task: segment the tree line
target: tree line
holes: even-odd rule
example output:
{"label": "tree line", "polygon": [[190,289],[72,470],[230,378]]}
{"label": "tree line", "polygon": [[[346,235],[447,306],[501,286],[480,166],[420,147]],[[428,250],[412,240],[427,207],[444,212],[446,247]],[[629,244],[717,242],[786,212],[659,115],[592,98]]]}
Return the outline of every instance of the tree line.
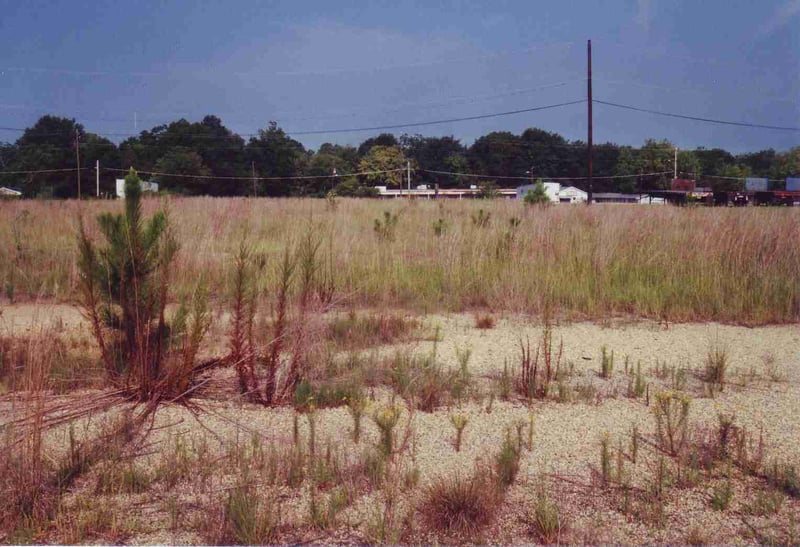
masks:
{"label": "tree line", "polygon": [[[26,197],[75,197],[77,193],[77,173],[56,170],[75,169],[78,149],[83,170],[79,174],[85,195],[94,195],[96,160],[101,163],[101,193],[113,194],[116,180],[131,166],[145,173],[144,177],[159,183],[164,191],[189,195],[323,196],[332,190],[343,196],[372,196],[375,185],[398,186],[404,179],[407,165],[412,168],[412,184],[444,188],[463,187],[471,184],[513,187],[525,183],[524,178],[574,177],[561,183],[582,188],[585,184],[587,156],[585,143],[537,128],[528,128],[519,135],[504,131],[490,132],[468,145],[451,136],[437,137],[384,133],[365,139],[358,147],[325,142],[316,150],[309,150],[273,122],[246,139],[224,126],[220,118],[210,115],[195,123],[182,119],[146,130],[117,144],[88,130],[73,119],[47,115],[25,130],[15,143],[0,143],[0,185],[20,188]],[[800,175],[800,146],[783,153],[770,149],[736,155],[719,148],[678,151],[678,170],[686,176],[716,190],[739,190],[746,176],[770,177],[772,187],[781,188],[784,177]],[[666,140],[647,139],[640,148],[609,143],[594,145],[593,176],[626,178],[595,178],[594,191],[632,192],[646,189],[667,188],[673,173],[674,145]],[[147,172],[162,173],[148,177]]]}

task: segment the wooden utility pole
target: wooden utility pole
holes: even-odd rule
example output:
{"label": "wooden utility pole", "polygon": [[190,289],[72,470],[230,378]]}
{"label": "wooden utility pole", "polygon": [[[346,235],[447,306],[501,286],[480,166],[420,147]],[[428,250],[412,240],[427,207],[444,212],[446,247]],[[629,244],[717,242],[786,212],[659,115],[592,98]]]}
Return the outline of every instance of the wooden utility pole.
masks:
{"label": "wooden utility pole", "polygon": [[81,183],[80,152],[80,136],[79,131],[76,127],[75,136],[76,157],[77,171],[77,187],[78,199],[81,200]]}
{"label": "wooden utility pole", "polygon": [[100,164],[99,160],[96,160],[96,197],[99,198],[100,196]]}
{"label": "wooden utility pole", "polygon": [[587,45],[587,98],[588,118],[587,159],[587,182],[588,204],[592,204],[593,194],[593,134],[592,95],[592,59],[591,40],[588,40]]}
{"label": "wooden utility pole", "polygon": [[252,180],[253,188],[253,196],[256,197],[257,195],[257,183],[255,171],[254,161],[251,161]]}

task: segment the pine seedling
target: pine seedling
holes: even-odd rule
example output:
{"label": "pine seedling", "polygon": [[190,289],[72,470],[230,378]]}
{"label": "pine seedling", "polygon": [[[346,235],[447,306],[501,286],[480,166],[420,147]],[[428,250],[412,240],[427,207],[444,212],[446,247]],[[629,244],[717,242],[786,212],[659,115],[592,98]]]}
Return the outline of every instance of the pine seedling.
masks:
{"label": "pine seedling", "polygon": [[463,414],[453,414],[450,416],[450,420],[456,431],[455,443],[454,444],[456,452],[460,452],[463,431],[466,426],[468,422],[467,416]]}

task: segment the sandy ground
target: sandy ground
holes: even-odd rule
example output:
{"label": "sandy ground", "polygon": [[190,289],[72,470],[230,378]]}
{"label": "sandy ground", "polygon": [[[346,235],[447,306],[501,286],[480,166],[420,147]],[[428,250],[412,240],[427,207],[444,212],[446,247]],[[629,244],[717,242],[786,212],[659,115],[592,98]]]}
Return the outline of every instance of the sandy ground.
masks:
{"label": "sandy ground", "polygon": [[[657,362],[699,370],[710,347],[724,347],[730,356],[732,385],[714,399],[702,396],[701,383],[690,373],[687,390],[693,395],[690,417],[693,424],[715,427],[718,412],[735,412],[737,423],[756,433],[762,430],[768,456],[800,465],[800,325],[751,328],[711,324],[659,324],[651,322],[622,322],[603,325],[583,323],[555,326],[554,343],[563,342],[563,366],[574,368],[572,384],[592,384],[602,396],[600,402],[536,402],[529,406],[520,401],[494,401],[489,409],[488,395],[458,409],[443,408],[431,413],[416,412],[413,416],[413,448],[404,456],[420,470],[420,485],[406,497],[409,504],[418,499],[426,486],[443,474],[471,473],[477,461],[486,460],[498,450],[507,431],[518,422],[528,423],[531,413],[534,417],[533,449],[524,451],[519,478],[509,491],[495,523],[473,540],[506,543],[531,543],[525,518],[531,514],[537,484],[545,483],[570,520],[568,539],[574,542],[655,542],[684,543],[689,529],[697,524],[712,543],[753,542],[739,516],[756,491],[738,482],[731,510],[714,512],[709,505],[712,482],[689,489],[673,489],[666,500],[667,527],[653,527],[613,509],[590,483],[599,465],[599,439],[608,431],[612,446],[627,445],[634,424],[646,440],[654,437],[653,413],[643,399],[625,398],[624,357],[632,364],[640,362],[654,391],[667,385],[650,372]],[[176,405],[159,410],[148,439],[149,453],[138,459],[145,468],[157,465],[159,454],[178,437],[188,443],[206,441],[215,453],[223,454],[235,443],[244,443],[256,435],[266,446],[291,446],[294,412],[288,408],[268,410],[231,399],[202,401],[206,411],[197,416]],[[521,317],[502,318],[494,329],[476,330],[473,315],[457,314],[422,317],[427,330],[439,329],[438,358],[445,366],[456,366],[456,351],[471,350],[469,369],[486,392],[505,367],[517,366],[520,342],[529,338],[534,348],[541,334],[541,327]],[[316,412],[317,446],[330,445],[351,455],[378,441],[378,431],[367,417],[360,447],[349,439],[353,421],[344,407]],[[162,495],[139,494],[133,501],[142,508],[139,533],[124,540],[131,543],[191,543],[203,540],[193,532],[168,530]],[[285,539],[332,541],[366,541],[365,526],[379,499],[379,492],[365,495],[341,513],[336,532],[303,531]],[[76,332],[83,331],[80,315],[70,306],[6,306],[0,318],[0,330],[21,332],[45,318]],[[302,529],[307,515],[307,487],[282,497],[285,521]],[[651,481],[658,456],[645,442],[636,464],[626,462],[634,484],[645,486]],[[453,450],[450,415],[456,411],[469,416],[460,453]],[[616,366],[612,380],[598,378],[602,345],[615,352]],[[800,503],[787,498],[776,520],[800,522]],[[67,429],[53,430],[49,442],[63,448]],[[178,489],[174,493],[191,507],[199,494]],[[92,478],[85,478],[72,496],[91,494]],[[417,342],[407,345],[417,352],[431,352],[433,342]],[[308,420],[299,419],[301,438],[308,438]],[[435,539],[419,530],[412,540],[426,542]],[[96,415],[86,431],[96,430],[103,418]],[[379,389],[374,406],[389,396]],[[224,479],[212,489],[226,488]]]}

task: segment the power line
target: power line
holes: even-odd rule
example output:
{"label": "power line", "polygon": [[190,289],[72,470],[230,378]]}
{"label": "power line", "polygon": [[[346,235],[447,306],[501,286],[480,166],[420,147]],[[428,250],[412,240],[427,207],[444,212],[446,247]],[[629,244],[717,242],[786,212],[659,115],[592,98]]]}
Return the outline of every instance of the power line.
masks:
{"label": "power line", "polygon": [[[487,114],[464,117],[394,124],[367,127],[349,128],[336,128],[317,130],[296,131],[283,129],[284,133],[288,135],[306,135],[363,132],[364,131],[375,131],[445,124],[507,116],[551,109],[577,104],[584,103],[583,99],[541,106]],[[123,133],[105,132],[107,133],[94,133],[99,136],[137,136],[141,134],[127,132]],[[0,130],[23,132],[28,130],[24,128],[0,127]],[[51,136],[67,134],[64,132],[54,132],[50,133],[36,133],[37,136]],[[260,133],[239,134],[240,137],[247,136],[252,137],[260,135]],[[217,138],[217,136],[198,134],[197,136],[203,138]]]}
{"label": "power line", "polygon": [[417,127],[460,122],[514,115],[518,114],[557,108],[586,102],[582,99],[548,105],[482,115],[418,122],[377,126],[356,128],[315,130],[307,131],[292,131],[286,130],[286,134],[299,135],[327,134],[336,133],[343,133],[367,131],[374,131],[412,127]]}
{"label": "power line", "polygon": [[714,175],[709,175],[700,173],[686,172],[679,172],[683,175],[694,176],[699,179],[711,178],[729,180],[745,180],[748,178],[763,178],[771,182],[785,182],[785,179],[773,179],[765,177],[737,177]]}
{"label": "power line", "polygon": [[[484,175],[472,173],[460,173],[456,172],[422,169],[417,168],[416,171],[437,174],[442,174],[449,175],[472,178],[482,178],[512,180],[531,180],[531,176],[504,176]],[[614,179],[661,175],[673,173],[670,171],[643,173],[625,175],[593,176],[593,179]],[[585,176],[573,177],[560,177],[538,176],[534,178],[550,181],[551,180],[582,180],[587,178]]]}
{"label": "power line", "polygon": [[[291,121],[305,121],[352,117],[357,116],[361,113],[366,112],[377,115],[398,112],[410,107],[427,107],[444,106],[452,104],[467,104],[529,93],[542,90],[566,86],[571,83],[584,81],[584,79],[574,79],[524,88],[512,89],[501,93],[466,96],[447,97],[435,100],[425,101],[410,101],[394,103],[397,108],[386,110],[376,110],[372,107],[358,107],[348,108],[349,111],[332,111],[327,115],[286,118],[282,115],[308,111],[307,110],[279,111],[270,113],[268,117],[282,122]],[[63,109],[59,107],[37,107],[21,105],[0,104],[0,109],[15,110],[25,110],[42,113],[46,113]],[[193,117],[187,111],[166,113],[150,113],[138,114],[139,119],[157,120],[172,116],[187,117]],[[126,118],[107,117],[91,118],[82,118],[81,123],[114,122],[129,122],[133,119],[133,115]],[[245,118],[233,119],[228,118],[226,122],[241,123]],[[247,121],[259,120],[263,121],[264,116],[246,118]]]}
{"label": "power line", "polygon": [[[266,177],[262,176],[255,177],[251,176],[225,176],[203,175],[181,174],[142,170],[135,170],[139,173],[147,174],[153,176],[165,176],[185,178],[225,180],[243,180],[247,181],[258,180],[295,180],[312,179],[331,178],[335,175],[313,175],[291,176]],[[338,174],[334,178],[341,178],[391,173],[405,171],[405,167],[396,169],[384,170],[360,172],[348,174]],[[102,168],[105,170],[119,172],[128,172],[130,169],[108,168]]]}
{"label": "power line", "polygon": [[717,124],[739,126],[744,127],[789,131],[800,131],[800,127],[777,126],[760,124],[745,122],[741,122],[713,119],[686,115],[647,109],[595,99],[592,102],[623,109],[646,113],[654,114],[663,116]]}
{"label": "power line", "polygon": [[0,171],[0,175],[19,174],[39,174],[50,173],[63,172],[84,171],[89,168],[64,168],[62,169],[56,169],[34,170],[7,171]]}

